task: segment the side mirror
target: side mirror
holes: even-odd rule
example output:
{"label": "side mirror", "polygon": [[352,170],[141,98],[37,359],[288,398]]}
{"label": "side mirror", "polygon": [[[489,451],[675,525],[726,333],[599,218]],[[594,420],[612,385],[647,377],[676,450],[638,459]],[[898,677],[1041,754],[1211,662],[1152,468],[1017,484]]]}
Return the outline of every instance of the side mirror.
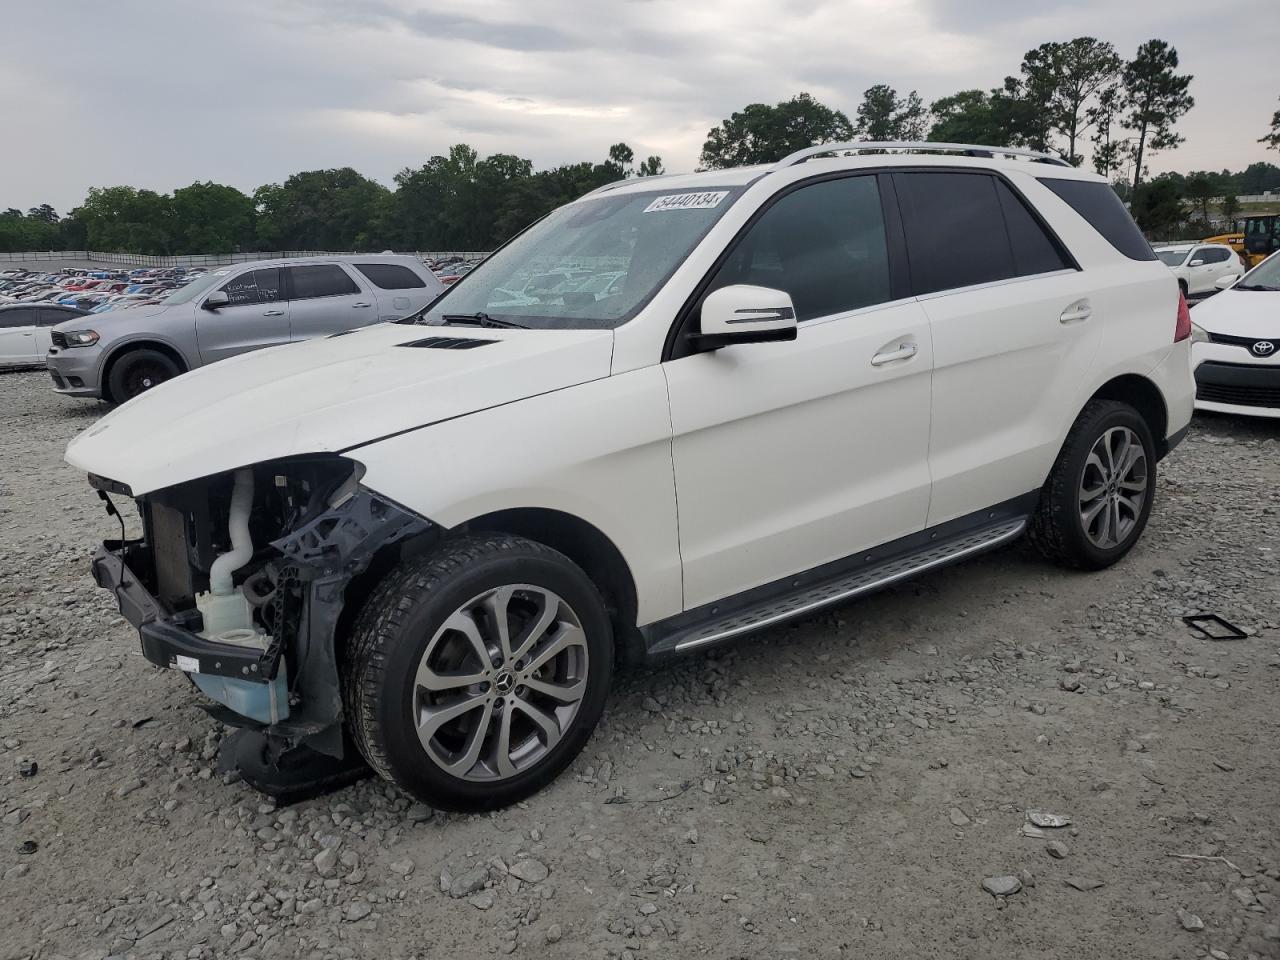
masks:
{"label": "side mirror", "polygon": [[1194,267],[1203,265],[1205,261],[1202,259],[1197,258],[1190,261],[1188,265],[1190,267]]}
{"label": "side mirror", "polygon": [[1239,278],[1238,276],[1228,275],[1220,277],[1216,280],[1214,285],[1217,290],[1224,290],[1233,286]]}
{"label": "side mirror", "polygon": [[229,296],[225,291],[219,290],[214,290],[204,301],[201,308],[212,311],[229,305]]}
{"label": "side mirror", "polygon": [[730,285],[714,291],[705,298],[701,308],[700,331],[690,336],[697,348],[707,350],[736,344],[794,340],[797,336],[797,320],[791,296],[785,291],[750,285]]}

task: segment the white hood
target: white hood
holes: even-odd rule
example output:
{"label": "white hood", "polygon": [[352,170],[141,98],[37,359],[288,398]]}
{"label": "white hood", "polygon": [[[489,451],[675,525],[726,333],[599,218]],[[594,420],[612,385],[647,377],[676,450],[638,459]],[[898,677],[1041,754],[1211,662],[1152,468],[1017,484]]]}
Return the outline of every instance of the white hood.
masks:
{"label": "white hood", "polygon": [[[393,434],[610,375],[613,331],[508,330],[380,324],[346,334],[258,351],[203,367],[154,388],[116,409],[70,442],[65,453],[68,464],[128,485],[135,495],[255,463],[297,454],[341,451]],[[411,348],[400,345],[431,337],[465,338],[495,341],[470,349]]]}
{"label": "white hood", "polygon": [[1191,312],[1191,320],[1204,329],[1213,333],[1231,336],[1280,339],[1280,292],[1264,291],[1242,291],[1227,288],[1196,306]]}

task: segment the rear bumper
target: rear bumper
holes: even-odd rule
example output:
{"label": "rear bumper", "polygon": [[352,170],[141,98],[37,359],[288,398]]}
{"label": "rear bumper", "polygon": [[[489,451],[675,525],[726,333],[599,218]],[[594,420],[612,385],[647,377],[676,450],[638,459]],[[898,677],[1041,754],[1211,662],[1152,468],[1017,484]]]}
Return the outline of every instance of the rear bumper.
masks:
{"label": "rear bumper", "polygon": [[158,666],[193,674],[205,674],[265,683],[273,679],[280,660],[279,650],[263,652],[215,642],[200,636],[188,626],[199,626],[199,614],[169,616],[139,578],[128,566],[126,557],[145,550],[141,541],[120,542],[108,541],[96,552],[92,562],[92,574],[97,585],[113,593],[121,613],[139,632],[142,651],[147,660]]}

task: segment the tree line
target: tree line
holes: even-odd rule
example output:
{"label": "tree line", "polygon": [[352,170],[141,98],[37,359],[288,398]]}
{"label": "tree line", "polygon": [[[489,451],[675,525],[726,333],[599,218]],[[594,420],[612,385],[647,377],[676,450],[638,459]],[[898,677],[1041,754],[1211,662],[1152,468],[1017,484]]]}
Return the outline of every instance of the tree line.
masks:
{"label": "tree line", "polygon": [[[853,118],[803,92],[774,106],[756,102],[736,111],[709,131],[700,155],[701,170],[773,162],[795,150],[825,142],[926,140],[1018,147],[1057,153],[1073,164],[1083,164],[1087,149],[1093,169],[1112,180],[1145,229],[1157,233],[1185,220],[1188,204],[1209,219],[1209,197],[1227,197],[1219,212],[1232,217],[1235,197],[1280,188],[1280,166],[1256,162],[1243,170],[1161,175],[1144,183],[1151,155],[1182,143],[1176,124],[1193,106],[1190,74],[1180,74],[1177,50],[1162,39],[1148,40],[1126,61],[1109,42],[1088,36],[1042,44],[1025,54],[1016,72],[992,89],[966,89],[926,104],[915,89],[902,94],[886,83],[865,90]],[[551,210],[615,179],[663,173],[660,157],[638,161],[626,143],[617,143],[602,162],[584,161],[535,172],[530,161],[512,154],[480,155],[465,143],[395,175],[392,190],[350,168],[306,171],[248,193],[213,182],[195,183],[166,194],[125,186],[92,188],[83,204],[61,219],[49,205],[0,213],[0,251],[89,248],[153,254],[216,253],[244,250],[490,249]],[[1280,151],[1280,113],[1278,109],[1261,141]]]}
{"label": "tree line", "polygon": [[586,161],[534,172],[531,161],[507,153],[481,158],[471,146],[458,144],[418,168],[406,168],[395,175],[393,191],[350,168],[303,171],[280,183],[261,186],[250,195],[233,187],[212,182],[196,183],[167,194],[126,186],[91,188],[84,202],[62,218],[48,203],[24,212],[14,207],[0,213],[0,251],[88,249],[164,255],[264,250],[488,250],[553,209],[607,183],[632,176],[651,176],[663,173],[662,159],[652,156],[637,162],[632,148],[618,142],[601,163]]}

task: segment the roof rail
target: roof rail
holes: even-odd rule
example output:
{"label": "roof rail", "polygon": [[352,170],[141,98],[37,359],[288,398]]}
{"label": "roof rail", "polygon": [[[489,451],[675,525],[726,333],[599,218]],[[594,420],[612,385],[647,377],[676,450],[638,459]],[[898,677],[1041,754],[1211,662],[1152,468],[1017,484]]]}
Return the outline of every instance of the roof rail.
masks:
{"label": "roof rail", "polygon": [[622,186],[635,183],[641,180],[648,182],[680,175],[678,174],[665,173],[642,177],[627,177],[604,184],[583,195],[584,198],[607,192]]}
{"label": "roof rail", "polygon": [[799,150],[777,162],[775,170],[795,165],[813,157],[828,153],[901,150],[958,153],[970,156],[989,158],[996,154],[1029,159],[1033,161],[1062,166],[1071,166],[1064,159],[1051,154],[1018,148],[920,141],[891,141],[887,142],[853,142],[821,144]]}

